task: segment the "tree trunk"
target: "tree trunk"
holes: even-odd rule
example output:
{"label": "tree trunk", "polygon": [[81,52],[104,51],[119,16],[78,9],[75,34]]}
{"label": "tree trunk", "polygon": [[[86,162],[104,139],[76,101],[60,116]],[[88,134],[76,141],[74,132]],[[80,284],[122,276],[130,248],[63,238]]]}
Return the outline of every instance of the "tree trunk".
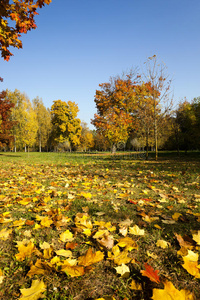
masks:
{"label": "tree trunk", "polygon": [[148,160],[149,150],[149,127],[146,131],[146,160]]}
{"label": "tree trunk", "polygon": [[39,132],[39,152],[41,152],[41,134]]}

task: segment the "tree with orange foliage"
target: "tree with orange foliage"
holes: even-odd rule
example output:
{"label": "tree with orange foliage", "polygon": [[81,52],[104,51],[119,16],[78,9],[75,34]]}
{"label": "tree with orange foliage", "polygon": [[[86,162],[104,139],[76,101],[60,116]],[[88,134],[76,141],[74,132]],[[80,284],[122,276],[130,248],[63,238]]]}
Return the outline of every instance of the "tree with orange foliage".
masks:
{"label": "tree with orange foliage", "polygon": [[[97,128],[97,131],[101,132],[109,141],[113,152],[119,142],[126,142],[128,138],[130,130],[137,127],[137,121],[134,117],[134,112],[136,108],[136,99],[135,88],[136,84],[137,76],[133,73],[129,73],[125,79],[121,78],[111,78],[109,82],[100,84],[100,90],[96,90],[95,101],[97,109],[97,114],[94,115],[94,119],[90,122]],[[133,79],[134,74],[136,79]]]}
{"label": "tree with orange foliage", "polygon": [[20,39],[22,33],[27,33],[27,31],[37,28],[35,21],[35,15],[38,15],[37,9],[42,8],[45,4],[49,5],[52,0],[17,0],[13,1],[7,0],[1,0],[0,3],[0,47],[1,55],[4,59],[8,61],[13,54],[8,49],[10,46],[18,48],[22,48],[22,42]]}

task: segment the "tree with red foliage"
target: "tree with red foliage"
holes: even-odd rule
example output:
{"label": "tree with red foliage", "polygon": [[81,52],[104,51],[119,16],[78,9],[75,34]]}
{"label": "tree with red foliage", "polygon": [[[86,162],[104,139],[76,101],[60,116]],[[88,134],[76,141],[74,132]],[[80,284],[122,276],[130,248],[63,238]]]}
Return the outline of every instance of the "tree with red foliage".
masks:
{"label": "tree with red foliage", "polygon": [[[3,90],[0,94],[0,147],[5,146],[10,144],[13,139],[13,136],[12,136],[10,131],[12,128],[14,124],[14,122],[10,120],[9,119],[11,112],[12,107],[14,107],[14,103],[11,103],[9,100],[5,99],[6,95],[6,92],[4,91]],[[0,81],[3,81],[2,77],[1,79],[0,77]]]}

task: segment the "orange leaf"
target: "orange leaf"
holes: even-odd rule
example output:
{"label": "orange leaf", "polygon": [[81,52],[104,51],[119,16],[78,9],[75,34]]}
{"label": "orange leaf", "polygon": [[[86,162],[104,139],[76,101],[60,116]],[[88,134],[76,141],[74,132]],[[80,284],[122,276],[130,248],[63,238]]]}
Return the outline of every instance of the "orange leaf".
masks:
{"label": "orange leaf", "polygon": [[158,276],[159,270],[154,270],[151,266],[146,263],[143,265],[145,266],[145,270],[142,270],[140,271],[142,275],[147,277],[152,281],[158,283],[160,282],[160,277]]}

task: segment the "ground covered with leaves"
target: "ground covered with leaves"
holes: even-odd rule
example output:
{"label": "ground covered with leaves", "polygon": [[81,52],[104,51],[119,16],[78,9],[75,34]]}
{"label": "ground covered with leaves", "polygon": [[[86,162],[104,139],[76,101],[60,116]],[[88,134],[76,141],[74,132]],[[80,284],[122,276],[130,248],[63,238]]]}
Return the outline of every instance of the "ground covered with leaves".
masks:
{"label": "ground covered with leaves", "polygon": [[146,299],[178,299],[199,299],[200,280],[200,160],[179,160],[139,161],[130,156],[85,156],[78,160],[65,153],[60,161],[54,153],[48,154],[48,160],[43,156],[37,157],[31,152],[26,160],[19,156],[2,154],[0,165],[0,299],[36,300],[41,299],[103,299],[109,300]]}

